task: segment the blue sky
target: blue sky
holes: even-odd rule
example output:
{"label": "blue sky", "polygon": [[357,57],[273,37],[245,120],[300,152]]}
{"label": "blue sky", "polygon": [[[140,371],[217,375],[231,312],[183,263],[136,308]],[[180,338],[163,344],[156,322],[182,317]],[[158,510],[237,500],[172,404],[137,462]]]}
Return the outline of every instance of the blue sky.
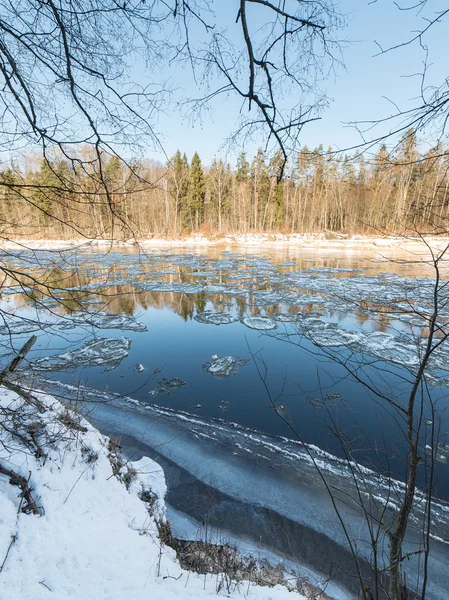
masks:
{"label": "blue sky", "polygon": [[[421,14],[417,9],[408,11],[398,10],[392,0],[378,0],[370,3],[366,0],[340,0],[340,9],[346,15],[347,25],[340,33],[340,37],[348,40],[344,54],[345,68],[341,68],[326,84],[325,89],[332,101],[320,120],[305,127],[301,139],[303,145],[313,147],[319,144],[343,148],[359,143],[361,138],[354,128],[348,127],[347,122],[384,118],[396,110],[389,99],[404,110],[415,104],[420,90],[420,77],[411,75],[422,72],[424,53],[417,42],[381,56],[375,56],[379,51],[376,41],[386,48],[411,38],[418,27],[425,27],[425,18],[433,18],[438,10],[446,8],[442,0],[430,0]],[[204,164],[209,165],[215,155],[226,156],[233,164],[236,151],[226,153],[222,145],[227,135],[235,128],[240,102],[223,99],[203,121],[193,124],[171,109],[160,118],[158,129],[163,133],[166,152],[170,157],[178,147],[190,157],[198,150]],[[449,19],[435,25],[424,40],[429,49],[428,83],[441,83],[448,74],[447,64],[448,50],[446,29]],[[188,71],[175,66],[170,75],[186,96],[198,93]],[[232,15],[236,14],[236,2],[229,0],[218,9]],[[260,143],[256,140],[245,149],[251,154]],[[163,159],[162,155],[155,152],[150,158]],[[231,36],[240,34],[236,25],[236,33],[230,31]],[[229,21],[232,28],[234,18]],[[415,4],[410,0],[409,5]]]}

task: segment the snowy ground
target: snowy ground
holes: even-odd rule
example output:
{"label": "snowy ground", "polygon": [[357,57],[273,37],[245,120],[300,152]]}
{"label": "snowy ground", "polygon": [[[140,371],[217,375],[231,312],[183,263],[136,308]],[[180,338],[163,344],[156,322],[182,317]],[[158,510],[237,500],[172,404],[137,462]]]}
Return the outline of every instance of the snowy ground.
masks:
{"label": "snowy ground", "polygon": [[[56,250],[92,247],[110,247],[111,245],[130,246],[137,244],[145,248],[158,247],[172,247],[195,246],[201,247],[212,246],[259,246],[268,247],[291,246],[322,247],[327,249],[359,247],[422,249],[423,245],[421,240],[415,237],[354,235],[337,234],[328,236],[323,233],[293,233],[289,234],[275,233],[241,233],[239,234],[224,234],[220,236],[216,235],[210,237],[200,234],[194,234],[183,237],[150,237],[137,240],[132,239],[124,242],[98,239],[99,240],[43,240],[27,239],[0,241],[0,248],[17,250],[27,248]],[[442,238],[429,238],[428,240],[434,248],[444,248],[448,243],[448,239]]]}
{"label": "snowy ground", "polygon": [[[0,597],[5,600],[75,599],[118,600],[167,600],[178,598],[185,600],[216,597],[221,575],[207,576],[186,572],[179,566],[173,550],[160,544],[155,519],[165,519],[164,496],[166,489],[162,468],[148,457],[122,466],[118,476],[114,476],[109,455],[108,440],[82,418],[73,419],[56,399],[48,395],[36,394],[37,404],[32,405],[4,387],[0,387],[0,412],[3,426],[8,423],[11,412],[27,415],[20,433],[31,442],[28,450],[0,426],[0,465],[28,478],[40,515],[23,514],[18,487],[10,486],[7,477],[0,475]],[[244,581],[220,592],[228,597],[247,597],[259,600],[303,600],[303,596],[282,587],[260,587]],[[150,491],[158,498],[151,510],[138,496],[143,490]],[[44,453],[39,459],[33,453],[33,437]]]}

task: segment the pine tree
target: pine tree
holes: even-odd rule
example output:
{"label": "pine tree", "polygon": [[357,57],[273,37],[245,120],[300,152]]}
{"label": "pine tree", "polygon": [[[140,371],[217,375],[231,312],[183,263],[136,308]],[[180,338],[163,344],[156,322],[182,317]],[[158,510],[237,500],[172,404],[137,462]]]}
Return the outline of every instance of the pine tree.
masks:
{"label": "pine tree", "polygon": [[236,178],[237,182],[241,183],[247,180],[249,175],[250,167],[249,163],[247,160],[245,152],[242,152],[239,156],[237,160],[237,169]]}
{"label": "pine tree", "polygon": [[9,228],[20,221],[20,210],[21,192],[19,186],[21,182],[18,169],[12,165],[4,171],[0,172],[1,194],[0,223],[2,227]]}
{"label": "pine tree", "polygon": [[188,226],[189,208],[189,197],[190,169],[186,154],[182,155],[178,149],[170,163],[168,190],[170,194],[175,200],[175,215],[174,230],[177,231],[178,227],[184,228]]}
{"label": "pine tree", "polygon": [[190,171],[189,202],[191,228],[199,228],[203,221],[204,213],[205,194],[206,190],[205,180],[200,158],[197,152],[195,152],[192,159]]}
{"label": "pine tree", "polygon": [[43,226],[47,226],[51,220],[61,196],[63,187],[57,172],[56,165],[48,159],[42,159],[39,170],[33,175],[33,184],[36,188],[32,196],[32,201],[38,210],[38,225]]}

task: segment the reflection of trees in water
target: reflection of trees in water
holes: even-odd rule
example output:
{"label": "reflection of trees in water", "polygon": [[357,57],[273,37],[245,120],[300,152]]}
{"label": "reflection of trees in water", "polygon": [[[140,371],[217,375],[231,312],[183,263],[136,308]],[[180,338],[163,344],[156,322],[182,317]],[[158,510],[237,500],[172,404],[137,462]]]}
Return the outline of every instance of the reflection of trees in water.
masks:
{"label": "reflection of trees in water", "polygon": [[[347,311],[329,311],[325,304],[286,305],[279,303],[268,305],[254,305],[252,293],[236,297],[223,294],[186,294],[175,292],[157,292],[138,290],[132,282],[121,285],[113,285],[105,289],[87,291],[71,290],[54,292],[60,302],[52,309],[59,314],[72,314],[86,309],[93,310],[103,310],[112,314],[124,314],[132,316],[140,311],[151,309],[168,309],[181,317],[185,321],[191,320],[196,313],[211,308],[217,312],[226,312],[236,310],[238,319],[247,316],[258,316],[265,314],[272,316],[278,313],[301,314],[305,316],[312,313],[323,312],[340,322],[347,318]],[[366,306],[354,307],[351,313],[360,326],[367,324],[375,330],[386,332],[395,316],[390,307],[370,306],[371,310],[376,309],[376,316],[368,314]],[[24,306],[37,302],[46,302],[49,298],[48,293],[37,288],[26,294],[16,295],[16,307]],[[86,276],[76,272],[59,278],[59,282],[65,281],[67,288],[83,287],[94,282]],[[98,286],[125,276],[123,269],[114,268],[108,272],[108,276],[97,281]],[[168,282],[191,283],[192,277],[180,274],[164,276]]]}
{"label": "reflection of trees in water", "polygon": [[[279,312],[305,315],[319,311],[341,322],[350,314],[360,326],[368,325],[375,330],[383,332],[387,331],[395,317],[391,307],[371,302],[361,302],[359,306],[339,310],[338,305],[331,309],[324,303],[318,304],[292,305],[280,303],[269,305],[257,305],[252,291],[283,291],[296,294],[315,293],[304,289],[279,289],[279,282],[270,280],[269,276],[264,280],[258,279],[250,260],[240,262],[236,269],[217,270],[216,260],[220,257],[219,249],[211,249],[208,254],[192,257],[198,263],[193,266],[176,265],[172,263],[169,256],[158,264],[145,258],[141,262],[129,261],[129,251],[121,253],[118,257],[124,262],[104,264],[104,257],[93,257],[89,262],[81,255],[80,268],[64,269],[54,267],[45,269],[45,265],[26,271],[21,282],[28,285],[27,274],[40,281],[44,279],[45,286],[35,285],[31,291],[13,297],[17,307],[28,305],[34,302],[51,305],[53,300],[52,311],[62,314],[70,314],[85,310],[103,310],[110,313],[132,315],[150,308],[157,309],[167,308],[187,321],[193,318],[194,314],[210,308],[217,312],[236,311],[237,317],[267,315],[272,316]],[[240,297],[223,294],[186,294],[174,292],[156,292],[139,290],[139,283],[157,282],[183,284],[226,285],[230,287],[245,290]],[[296,265],[281,267],[285,274],[309,267],[317,268],[326,267],[338,268],[360,266],[361,263],[351,264],[347,257],[318,257],[311,264],[307,258],[295,259]],[[332,278],[360,276],[360,271],[352,273],[333,273]],[[212,271],[211,277],[199,278],[195,273]],[[18,281],[6,281],[3,287],[17,286]],[[291,258],[284,253],[276,257],[278,261]],[[395,273],[400,267],[392,262],[390,271]],[[378,264],[374,270],[382,271],[382,264]],[[252,279],[245,279],[249,272]],[[56,299],[62,303],[57,305]]]}

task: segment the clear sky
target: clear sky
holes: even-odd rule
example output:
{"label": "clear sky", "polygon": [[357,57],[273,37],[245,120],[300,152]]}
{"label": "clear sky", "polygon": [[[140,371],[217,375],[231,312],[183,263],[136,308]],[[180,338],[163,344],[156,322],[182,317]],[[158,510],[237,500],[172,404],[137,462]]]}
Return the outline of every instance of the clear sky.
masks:
{"label": "clear sky", "polygon": [[[425,54],[418,42],[379,56],[375,56],[379,51],[376,41],[384,48],[406,41],[412,37],[417,29],[426,26],[425,18],[434,18],[437,12],[447,8],[447,4],[441,0],[429,0],[421,11],[417,9],[407,11],[398,9],[392,0],[341,0],[339,5],[347,20],[347,25],[340,33],[340,37],[348,41],[344,54],[345,68],[341,68],[328,81],[325,88],[331,100],[329,108],[323,113],[321,121],[308,124],[302,131],[302,144],[314,147],[321,143],[325,146],[345,148],[360,142],[361,138],[354,128],[348,127],[347,122],[376,119],[388,116],[396,110],[390,101],[394,102],[403,110],[416,104],[421,82],[418,73],[422,72]],[[160,117],[158,128],[164,135],[164,147],[170,157],[178,148],[185,151],[190,158],[195,150],[199,152],[204,165],[210,164],[215,155],[226,156],[226,152],[222,145],[227,135],[234,129],[241,101],[223,100],[215,105],[213,113],[193,125],[185,118],[171,109]],[[449,17],[442,22],[436,24],[424,39],[429,49],[428,83],[441,83],[448,74],[448,33]],[[196,94],[195,85],[187,70],[175,66],[170,76],[177,84],[179,90],[187,96]],[[235,0],[220,1],[218,10],[223,11],[234,17],[229,21],[231,28],[237,12],[237,4]],[[398,0],[403,7],[415,4],[419,0]],[[250,155],[258,145],[257,141],[246,148]],[[151,158],[164,160],[162,153],[153,152]],[[234,163],[236,151],[227,154],[229,161]],[[235,33],[231,31],[230,36],[240,35],[236,25]]]}

